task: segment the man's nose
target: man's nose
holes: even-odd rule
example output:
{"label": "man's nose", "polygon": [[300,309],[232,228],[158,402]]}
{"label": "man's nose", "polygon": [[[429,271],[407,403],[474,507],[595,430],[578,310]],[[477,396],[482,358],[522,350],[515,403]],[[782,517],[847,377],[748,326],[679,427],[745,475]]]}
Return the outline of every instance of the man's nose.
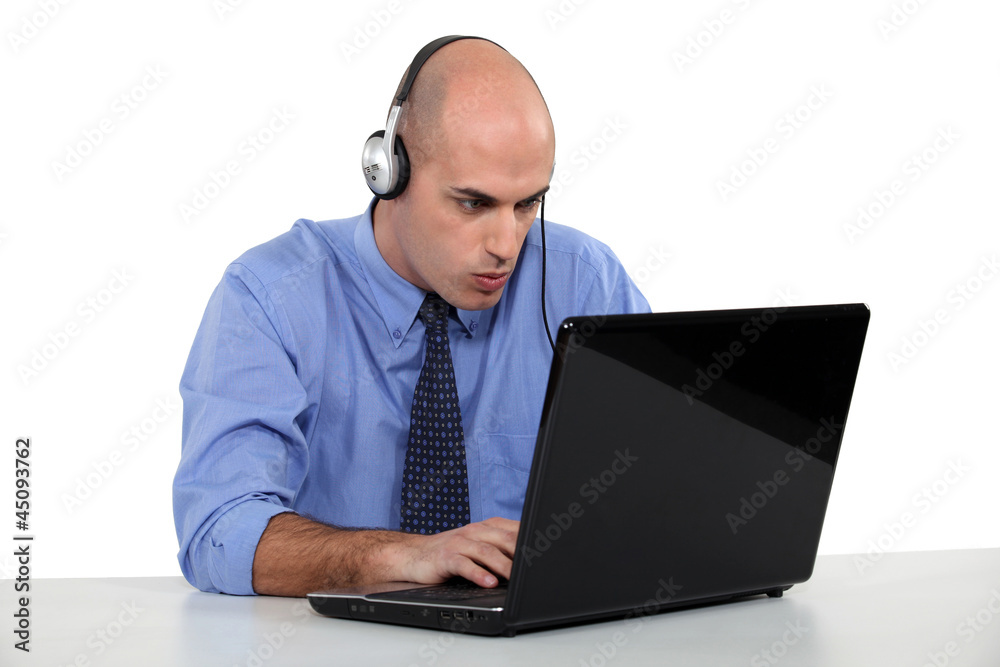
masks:
{"label": "man's nose", "polygon": [[517,219],[514,210],[497,209],[497,213],[488,228],[485,243],[485,248],[488,253],[505,262],[513,260],[519,251],[517,228]]}

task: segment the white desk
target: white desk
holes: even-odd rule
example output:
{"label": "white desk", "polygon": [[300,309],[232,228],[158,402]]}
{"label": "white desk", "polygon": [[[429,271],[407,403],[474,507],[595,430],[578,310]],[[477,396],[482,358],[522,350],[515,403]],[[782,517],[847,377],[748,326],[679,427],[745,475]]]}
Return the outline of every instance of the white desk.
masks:
{"label": "white desk", "polygon": [[15,596],[12,581],[3,581],[2,665],[188,665],[268,667],[322,665],[430,666],[469,665],[676,665],[886,666],[935,664],[959,667],[1000,666],[1000,549],[887,554],[860,574],[852,556],[821,556],[812,580],[789,590],[782,599],[756,598],[736,603],[670,612],[647,618],[644,623],[618,620],[524,634],[511,638],[483,638],[314,616],[304,599],[234,597],[197,592],[181,578],[44,579],[32,581],[30,655],[13,649]]}

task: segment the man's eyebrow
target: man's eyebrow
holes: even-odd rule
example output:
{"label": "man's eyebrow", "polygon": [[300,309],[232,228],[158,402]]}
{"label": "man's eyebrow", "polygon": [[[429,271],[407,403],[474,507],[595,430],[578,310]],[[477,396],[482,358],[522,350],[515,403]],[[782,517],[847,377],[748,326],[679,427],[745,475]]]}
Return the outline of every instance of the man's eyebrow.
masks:
{"label": "man's eyebrow", "polygon": [[[451,192],[455,195],[463,196],[467,198],[480,200],[490,204],[497,204],[497,198],[482,192],[474,188],[458,187],[450,187]],[[520,201],[542,197],[551,187],[547,184],[546,187],[534,194],[524,198]]]}
{"label": "man's eyebrow", "polygon": [[546,185],[543,189],[532,195],[525,199],[534,199],[543,197],[550,189],[550,185]]}
{"label": "man's eyebrow", "polygon": [[472,199],[480,200],[494,205],[497,201],[496,198],[473,188],[459,187],[450,187],[452,194]]}

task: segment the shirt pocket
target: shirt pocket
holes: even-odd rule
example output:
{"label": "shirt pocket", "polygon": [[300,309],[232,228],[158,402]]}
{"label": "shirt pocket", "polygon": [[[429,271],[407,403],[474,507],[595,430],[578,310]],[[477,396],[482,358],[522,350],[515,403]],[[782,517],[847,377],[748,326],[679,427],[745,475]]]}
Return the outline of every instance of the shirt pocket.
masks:
{"label": "shirt pocket", "polygon": [[497,516],[520,521],[532,461],[538,435],[482,434],[479,438],[481,449],[480,484],[481,493],[480,500],[482,515],[484,519]]}

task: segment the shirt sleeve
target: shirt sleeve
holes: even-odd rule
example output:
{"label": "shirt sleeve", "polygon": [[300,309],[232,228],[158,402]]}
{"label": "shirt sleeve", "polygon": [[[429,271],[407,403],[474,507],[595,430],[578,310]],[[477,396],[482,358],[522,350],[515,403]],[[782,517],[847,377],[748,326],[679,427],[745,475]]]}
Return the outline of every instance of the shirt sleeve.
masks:
{"label": "shirt sleeve", "polygon": [[617,314],[646,313],[650,312],[649,303],[629,276],[617,257],[610,248],[603,246],[604,254],[604,263],[596,267],[595,277],[590,289],[586,292],[582,312],[597,314]]}
{"label": "shirt sleeve", "polygon": [[192,585],[204,591],[252,595],[252,565],[257,543],[272,516],[288,510],[304,480],[309,461],[301,420],[307,405],[306,391],[296,375],[293,350],[287,349],[280,332],[280,321],[266,289],[249,269],[238,264],[231,265],[210,299],[179,385],[183,403],[182,453],[173,488],[175,524],[180,547],[178,557],[183,574]]}

